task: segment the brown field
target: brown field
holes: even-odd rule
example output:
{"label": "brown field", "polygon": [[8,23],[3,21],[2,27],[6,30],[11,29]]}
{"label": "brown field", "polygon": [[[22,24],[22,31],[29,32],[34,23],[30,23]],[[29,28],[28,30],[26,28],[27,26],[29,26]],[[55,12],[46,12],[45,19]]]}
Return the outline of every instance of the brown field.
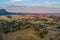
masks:
{"label": "brown field", "polygon": [[[50,40],[50,38],[54,38],[53,40],[56,40],[58,39],[55,39],[55,36],[60,33],[59,31],[47,30],[50,32],[46,35],[44,36],[46,37],[42,38],[39,36],[39,31],[35,31],[34,28],[29,28],[27,29],[21,30],[14,32],[9,33],[5,35],[4,34],[4,39],[7,40]],[[33,18],[34,17],[47,18],[49,16],[53,16],[51,17],[58,16],[60,17],[60,14],[28,14],[24,15],[9,15],[13,17],[11,18],[6,17],[8,16],[0,16],[0,20],[8,20],[8,21],[21,19],[23,18],[24,19]],[[41,32],[43,29],[40,29]],[[38,20],[37,23],[39,22]],[[35,21],[34,23],[36,23]],[[49,18],[49,20],[50,20],[50,19]]]}
{"label": "brown field", "polygon": [[0,16],[0,20],[18,20],[16,19],[27,18],[38,17],[43,17],[54,16],[60,16],[60,14],[56,14],[58,13],[54,14],[30,14],[18,15],[10,15],[13,17],[10,19],[8,17],[4,16]]}

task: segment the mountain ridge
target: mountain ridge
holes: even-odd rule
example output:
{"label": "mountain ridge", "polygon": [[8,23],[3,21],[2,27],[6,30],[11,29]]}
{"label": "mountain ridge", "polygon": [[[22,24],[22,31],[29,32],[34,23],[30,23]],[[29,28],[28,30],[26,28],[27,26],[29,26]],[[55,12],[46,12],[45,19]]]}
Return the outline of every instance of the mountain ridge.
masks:
{"label": "mountain ridge", "polygon": [[9,15],[20,14],[25,14],[21,12],[17,13],[13,12],[9,12],[4,9],[0,9],[0,15]]}

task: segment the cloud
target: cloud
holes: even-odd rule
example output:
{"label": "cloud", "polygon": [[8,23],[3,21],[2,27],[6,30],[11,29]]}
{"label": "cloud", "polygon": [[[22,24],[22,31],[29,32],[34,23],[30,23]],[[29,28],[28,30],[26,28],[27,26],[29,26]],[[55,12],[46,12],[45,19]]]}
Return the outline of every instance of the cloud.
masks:
{"label": "cloud", "polygon": [[58,2],[49,2],[51,3],[47,2],[43,2],[45,3],[41,3],[40,6],[51,7],[60,7],[60,3]]}
{"label": "cloud", "polygon": [[26,0],[10,0],[13,2],[24,1]]}
{"label": "cloud", "polygon": [[48,6],[50,7],[55,7],[60,8],[60,2],[56,2],[58,3],[54,3],[51,5]]}

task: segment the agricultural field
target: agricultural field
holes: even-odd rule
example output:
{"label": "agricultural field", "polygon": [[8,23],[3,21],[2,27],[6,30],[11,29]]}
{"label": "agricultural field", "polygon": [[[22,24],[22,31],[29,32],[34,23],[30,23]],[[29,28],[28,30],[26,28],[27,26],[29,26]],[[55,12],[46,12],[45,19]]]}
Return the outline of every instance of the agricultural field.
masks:
{"label": "agricultural field", "polygon": [[0,25],[2,26],[3,32],[3,36],[4,40],[60,40],[60,14],[25,14],[21,15],[10,15],[0,16]]}

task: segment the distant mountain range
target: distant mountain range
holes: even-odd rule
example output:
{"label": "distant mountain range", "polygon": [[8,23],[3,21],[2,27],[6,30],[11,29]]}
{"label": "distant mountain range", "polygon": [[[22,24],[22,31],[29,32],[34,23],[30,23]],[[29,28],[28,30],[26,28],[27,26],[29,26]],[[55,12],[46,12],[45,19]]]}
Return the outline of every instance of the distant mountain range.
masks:
{"label": "distant mountain range", "polygon": [[10,15],[14,14],[12,15],[17,14],[26,14],[24,13],[20,13],[22,12],[17,13],[13,12],[9,12],[4,9],[0,9],[0,15]]}
{"label": "distant mountain range", "polygon": [[2,8],[7,10],[9,12],[17,12],[20,13],[18,12],[27,13],[60,13],[60,8],[54,8],[48,7],[36,6],[22,6],[10,5],[11,6],[0,7],[0,10]]}

